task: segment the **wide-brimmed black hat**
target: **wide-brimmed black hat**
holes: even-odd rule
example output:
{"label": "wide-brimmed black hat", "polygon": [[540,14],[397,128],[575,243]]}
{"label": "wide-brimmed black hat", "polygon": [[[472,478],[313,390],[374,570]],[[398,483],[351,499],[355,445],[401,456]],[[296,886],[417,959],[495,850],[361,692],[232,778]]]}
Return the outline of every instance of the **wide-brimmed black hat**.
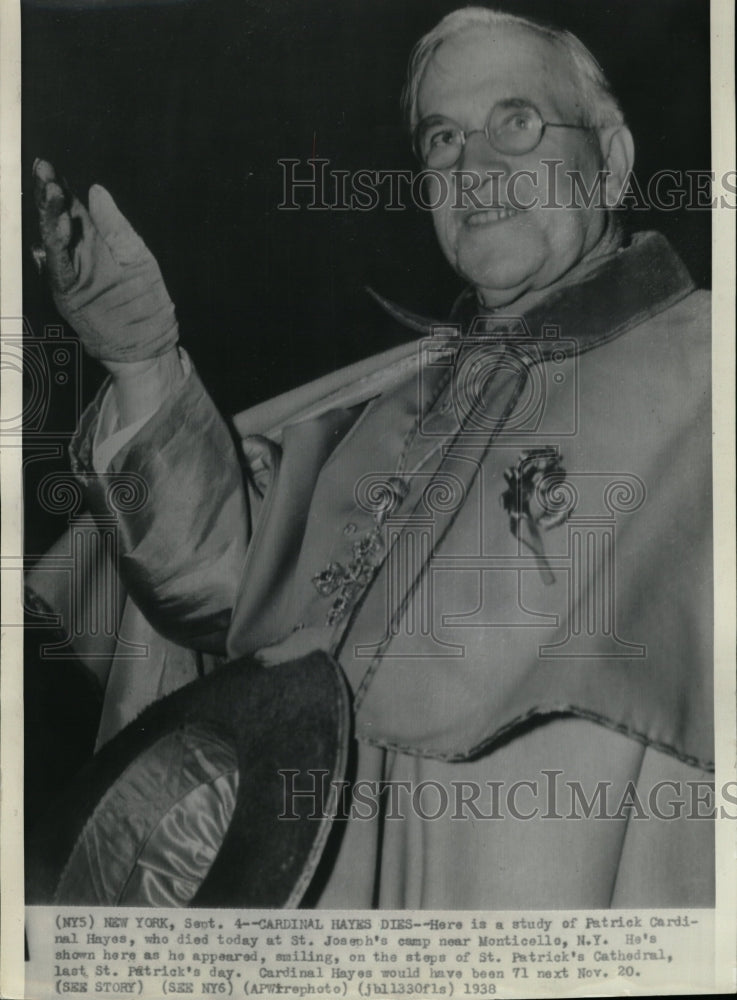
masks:
{"label": "wide-brimmed black hat", "polygon": [[59,796],[29,840],[26,855],[26,902],[30,904],[249,907],[297,906],[305,892],[322,853],[338,803],[350,738],[350,701],[342,669],[326,653],[318,652],[269,669],[249,658],[233,661],[152,705],[100,750]]}

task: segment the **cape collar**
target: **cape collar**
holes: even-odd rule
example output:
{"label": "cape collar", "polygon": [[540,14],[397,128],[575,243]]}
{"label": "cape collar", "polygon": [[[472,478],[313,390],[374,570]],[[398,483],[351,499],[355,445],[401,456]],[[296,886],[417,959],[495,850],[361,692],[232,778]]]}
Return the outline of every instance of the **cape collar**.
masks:
{"label": "cape collar", "polygon": [[[421,316],[391,302],[368,287],[369,292],[384,309],[404,326],[426,336],[454,333],[503,337],[534,337],[543,347],[543,358],[554,349],[561,350],[558,334],[565,339],[568,354],[580,354],[612,339],[633,326],[662,311],[692,292],[695,286],[687,270],[664,236],[656,232],[635,234],[629,245],[604,258],[580,282],[559,288],[524,314],[490,312],[479,305],[474,288],[470,285],[456,301],[448,319],[442,320]],[[556,331],[546,336],[546,330]]]}

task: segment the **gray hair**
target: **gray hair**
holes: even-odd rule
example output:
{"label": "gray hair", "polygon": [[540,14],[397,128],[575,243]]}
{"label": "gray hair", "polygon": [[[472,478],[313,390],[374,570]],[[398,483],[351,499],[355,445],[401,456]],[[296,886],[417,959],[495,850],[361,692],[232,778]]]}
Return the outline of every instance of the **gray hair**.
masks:
{"label": "gray hair", "polygon": [[506,12],[480,7],[469,6],[455,10],[447,15],[415,45],[410,58],[406,83],[402,97],[402,104],[409,130],[413,130],[418,120],[418,94],[422,77],[433,55],[442,42],[469,27],[495,27],[502,24],[509,24],[529,29],[563,49],[569,61],[572,80],[580,97],[582,108],[582,124],[593,129],[624,124],[624,116],[599,63],[578,38],[569,31],[555,28]]}

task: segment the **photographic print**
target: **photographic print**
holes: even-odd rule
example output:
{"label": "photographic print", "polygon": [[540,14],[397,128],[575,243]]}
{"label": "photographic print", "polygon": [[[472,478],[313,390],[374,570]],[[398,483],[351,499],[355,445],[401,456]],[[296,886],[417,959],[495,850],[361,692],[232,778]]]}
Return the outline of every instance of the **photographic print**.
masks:
{"label": "photographic print", "polygon": [[737,785],[718,755],[733,728],[730,663],[720,665],[720,602],[732,587],[720,549],[728,461],[714,447],[731,390],[719,382],[712,292],[733,300],[733,273],[720,276],[714,242],[736,206],[737,173],[724,167],[720,118],[712,116],[720,3],[509,0],[463,7],[445,0],[317,0],[24,1],[20,7],[22,312],[3,333],[4,367],[24,375],[21,410],[3,421],[6,454],[22,455],[23,547],[5,575],[22,584],[22,722],[26,996],[190,993],[527,996],[564,990],[711,992],[726,972],[713,957],[717,914],[734,907],[718,877],[737,813]]}

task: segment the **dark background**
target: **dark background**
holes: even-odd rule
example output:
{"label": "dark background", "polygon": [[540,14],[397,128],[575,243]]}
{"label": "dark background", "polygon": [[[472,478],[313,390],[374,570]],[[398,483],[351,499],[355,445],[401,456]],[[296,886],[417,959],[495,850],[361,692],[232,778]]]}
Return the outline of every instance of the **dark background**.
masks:
{"label": "dark background", "polygon": [[[228,414],[394,343],[397,332],[363,291],[366,284],[418,312],[444,316],[460,285],[436,246],[429,213],[421,211],[278,211],[283,177],[278,158],[328,157],[332,169],[409,169],[414,167],[398,106],[408,54],[418,37],[459,4],[454,0],[191,0],[151,3],[106,3],[102,0],[27,1],[22,6],[24,221],[26,247],[36,235],[30,185],[31,164],[37,155],[50,159],[82,198],[93,181],[106,185],[158,258],[179,316],[182,338],[220,407]],[[636,176],[643,187],[658,168],[708,170],[710,157],[709,8],[707,0],[500,0],[499,7],[569,28],[587,44],[606,69],[636,139]],[[700,286],[710,285],[710,217],[708,211],[625,212],[631,229],[659,228],[670,237]],[[56,318],[53,302],[25,256],[24,312],[36,337]],[[60,530],[46,516],[29,509],[28,551],[41,552]],[[45,429],[66,428],[75,421],[68,389],[52,391]],[[85,362],[81,383],[83,401],[89,398],[103,376],[95,363]]]}
{"label": "dark background", "polygon": [[[417,37],[460,3],[452,0],[232,0],[115,5],[94,0],[88,3],[25,3],[23,10],[23,137],[26,178],[37,154],[52,160],[80,195],[94,180],[106,185],[157,256],[179,315],[183,340],[222,407],[230,412],[385,346],[388,328],[362,290],[366,283],[418,311],[444,314],[459,286],[435,245],[429,214],[420,210],[356,212],[277,211],[281,187],[280,157],[309,158],[313,148],[336,169],[413,168],[398,106],[408,53]],[[621,100],[637,144],[636,173],[643,184],[656,169],[709,169],[709,115],[708,2],[704,0],[505,0],[497,6],[571,28],[602,62]],[[710,274],[708,212],[634,212],[635,228],[661,228],[673,241],[700,285],[709,284]],[[30,270],[25,294],[29,318],[43,322],[54,310]],[[28,236],[33,234],[33,213],[27,204]]]}
{"label": "dark background", "polygon": [[[355,212],[277,211],[281,195],[280,157],[326,156],[335,170],[413,168],[398,105],[408,55],[415,40],[460,3],[452,0],[191,0],[147,4],[27,0],[22,9],[24,240],[27,249],[36,237],[30,180],[34,157],[49,158],[81,197],[95,180],[105,185],[156,255],[179,315],[182,338],[220,407],[229,413],[395,343],[396,329],[364,293],[365,284],[417,311],[443,316],[460,288],[435,244],[430,217],[420,210]],[[636,174],[643,185],[657,169],[709,169],[709,6],[707,0],[501,0],[496,6],[571,29],[601,61],[622,103],[637,144]],[[659,228],[669,236],[701,286],[710,282],[710,218],[704,211],[629,213],[631,229]],[[30,557],[43,551],[65,527],[66,516],[47,514],[36,500],[38,482],[47,472],[67,468],[66,458],[32,460],[33,433],[26,456],[26,548]],[[54,718],[67,710],[57,699],[72,691],[58,668],[45,678],[47,709],[33,723],[32,739],[47,784]],[[27,251],[24,261],[24,310],[33,336],[40,339],[47,324],[58,322],[48,291],[35,273]],[[40,432],[66,442],[78,405],[70,388],[50,383],[50,396]],[[77,381],[84,403],[103,380],[97,364],[84,360]]]}

